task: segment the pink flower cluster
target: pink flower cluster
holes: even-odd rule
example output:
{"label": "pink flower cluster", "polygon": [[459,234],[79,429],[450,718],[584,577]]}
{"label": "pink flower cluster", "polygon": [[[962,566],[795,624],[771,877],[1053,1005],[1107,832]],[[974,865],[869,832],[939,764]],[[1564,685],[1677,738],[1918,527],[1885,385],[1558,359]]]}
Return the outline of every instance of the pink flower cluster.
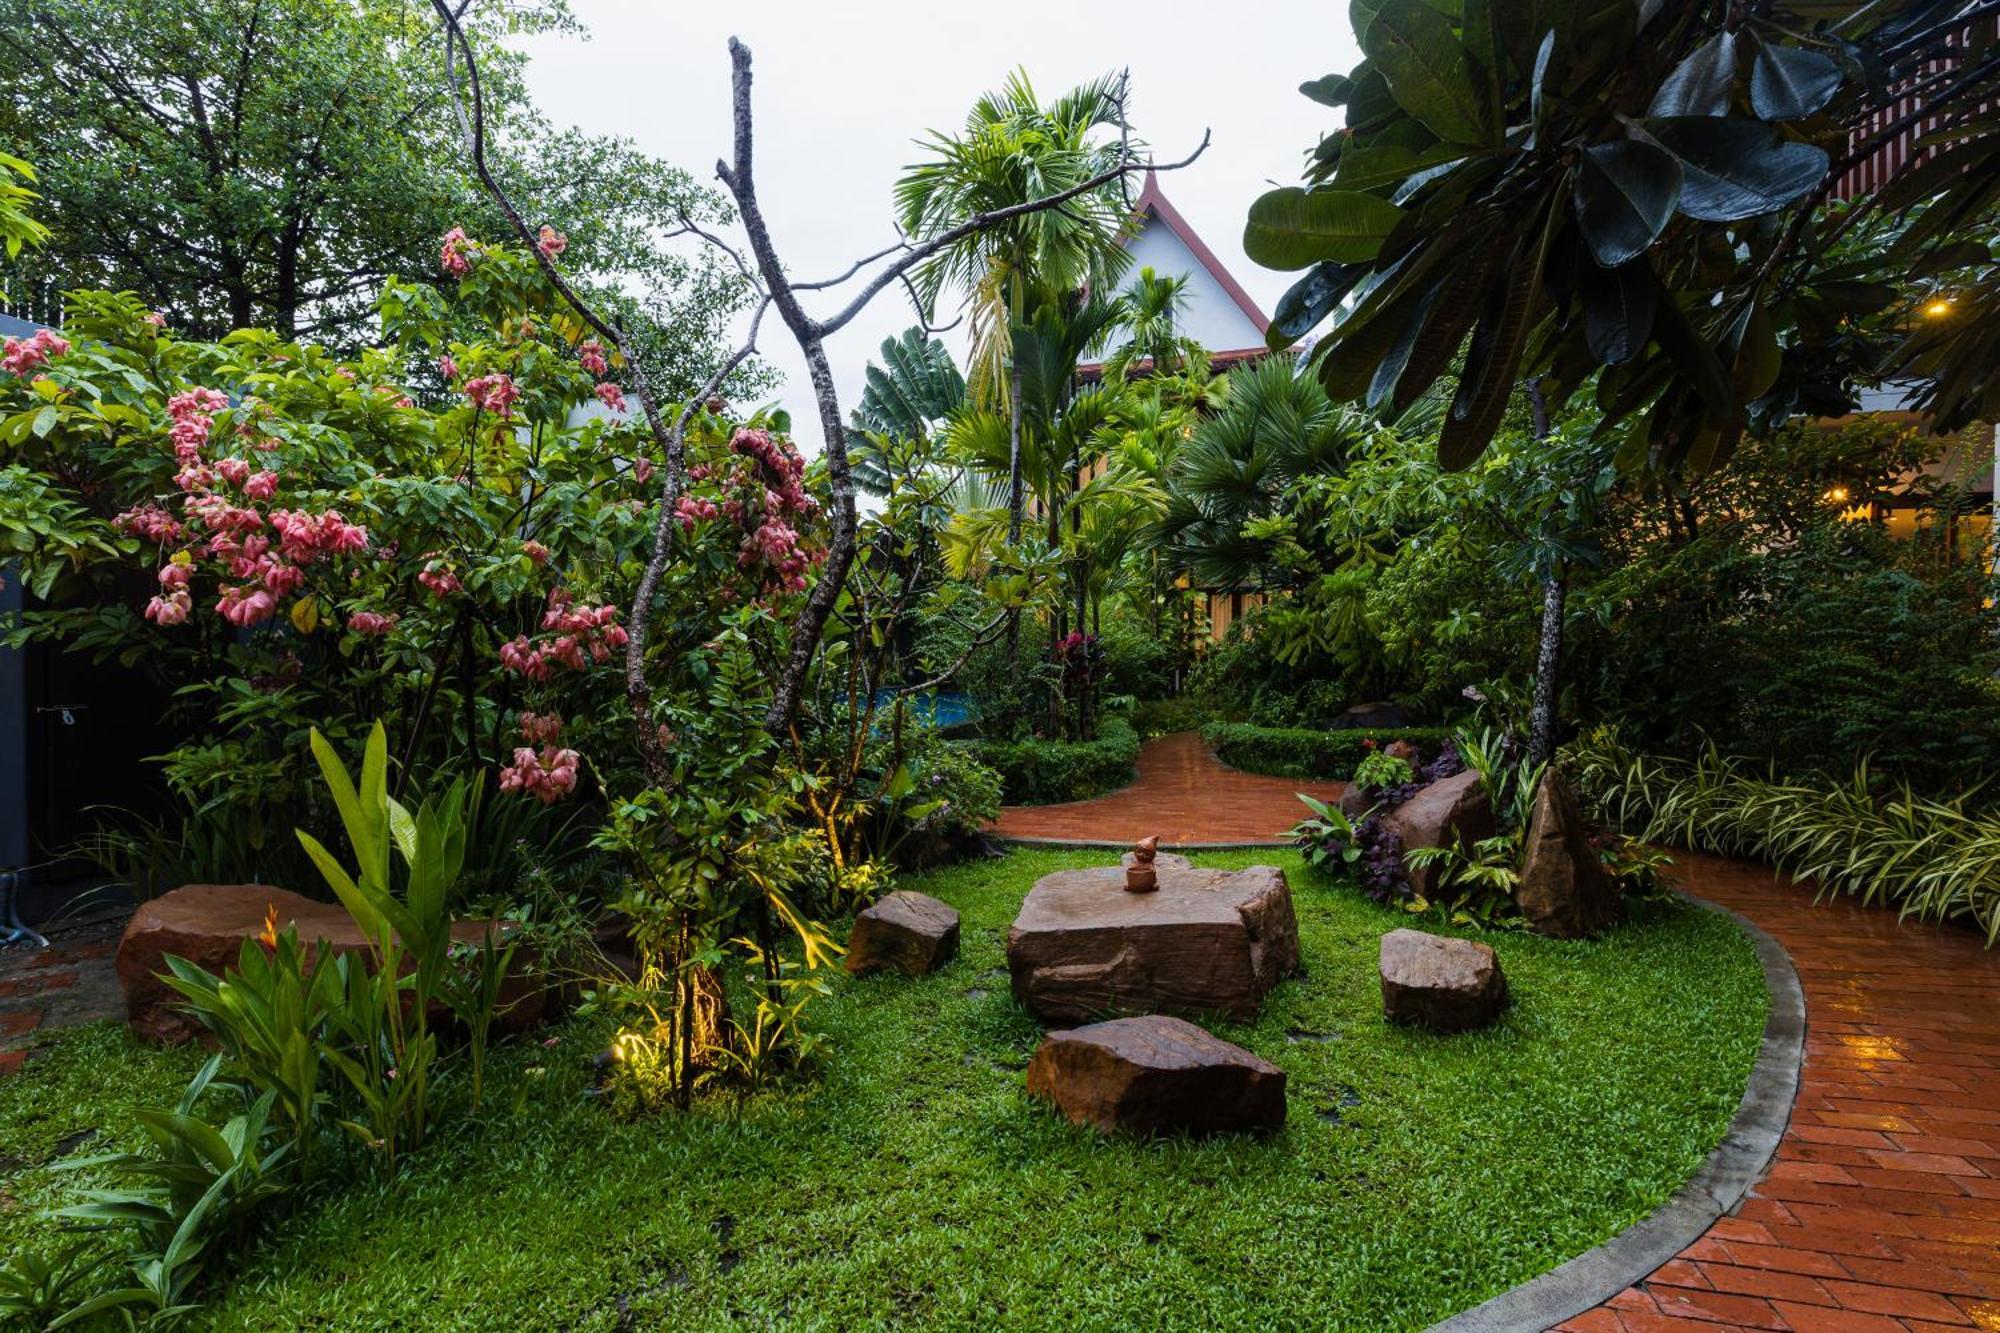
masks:
{"label": "pink flower cluster", "polygon": [[619,612],[615,605],[575,606],[571,594],[559,588],[551,591],[540,628],[554,636],[545,640],[520,635],[500,648],[501,665],[533,681],[547,681],[556,665],[575,671],[585,670],[592,662],[602,663],[629,641],[627,631],[617,623]]}
{"label": "pink flower cluster", "polygon": [[184,526],[163,508],[155,504],[147,504],[121,513],[112,520],[112,525],[119,530],[160,545],[166,545],[179,541],[184,532]]}
{"label": "pink flower cluster", "polygon": [[454,226],[444,234],[441,240],[440,263],[442,270],[451,277],[462,278],[468,273],[477,248],[467,235],[462,227]]}
{"label": "pink flower cluster", "polygon": [[627,404],[619,385],[609,382],[599,382],[593,391],[597,397],[608,409],[621,413],[627,411]]}
{"label": "pink flower cluster", "polygon": [[72,344],[51,330],[42,328],[27,339],[7,337],[0,347],[0,367],[18,376],[23,375],[44,365],[52,358],[62,356],[70,350]]}
{"label": "pink flower cluster", "polygon": [[765,431],[745,428],[734,432],[729,448],[740,460],[726,477],[732,492],[721,508],[745,533],[739,547],[738,566],[749,569],[762,565],[766,586],[794,593],[805,589],[807,568],[825,558],[823,550],[806,551],[791,519],[810,518],[818,508],[803,488],[804,460],[790,443]]}
{"label": "pink flower cluster", "polygon": [[594,377],[601,378],[608,374],[609,364],[601,343],[594,338],[581,343],[578,350],[580,363],[585,370]]}
{"label": "pink flower cluster", "polygon": [[475,406],[504,418],[511,415],[512,405],[520,398],[520,391],[508,374],[494,373],[467,381],[464,390]]}
{"label": "pink flower cluster", "polygon": [[527,746],[515,748],[513,763],[500,769],[499,788],[504,792],[519,792],[536,797],[545,804],[552,804],[571,793],[577,784],[579,758],[575,750],[558,748],[551,745],[538,750]]}
{"label": "pink flower cluster", "polygon": [[296,511],[279,510],[270,514],[270,524],[279,533],[282,554],[301,563],[308,563],[323,556],[364,552],[368,547],[368,533],[364,527],[347,522],[337,510],[329,510],[317,515]]}
{"label": "pink flower cluster", "polygon": [[385,636],[392,631],[400,618],[395,614],[385,614],[364,610],[350,613],[348,620],[348,627],[355,632],[370,637]]}
{"label": "pink flower cluster", "polygon": [[458,576],[442,559],[428,558],[423,570],[416,576],[419,583],[431,592],[435,599],[441,600],[462,590],[463,586]]}
{"label": "pink flower cluster", "polygon": [[573,791],[576,785],[579,760],[576,751],[556,747],[564,724],[559,714],[538,715],[524,710],[517,718],[519,728],[528,745],[514,749],[513,763],[501,769],[499,783],[501,791],[519,791],[551,804]]}
{"label": "pink flower cluster", "polygon": [[188,564],[171,563],[159,569],[158,578],[162,588],[161,594],[152,598],[145,611],[145,617],[162,626],[178,625],[185,622],[192,609],[191,595],[187,587],[192,571]]}
{"label": "pink flower cluster", "polygon": [[544,224],[539,228],[536,247],[545,258],[553,260],[560,256],[566,249],[568,242],[566,236],[550,225]]}
{"label": "pink flower cluster", "polygon": [[559,740],[564,720],[557,714],[538,715],[527,711],[519,713],[518,724],[524,739],[533,745],[551,744]]}
{"label": "pink flower cluster", "polygon": [[226,409],[229,405],[227,395],[211,388],[196,388],[175,395],[168,401],[166,410],[172,423],[169,435],[178,462],[185,468],[197,464],[210,437],[213,415]]}
{"label": "pink flower cluster", "polygon": [[711,500],[690,495],[682,495],[676,505],[676,518],[684,530],[691,532],[696,523],[713,519],[720,515],[720,508]]}

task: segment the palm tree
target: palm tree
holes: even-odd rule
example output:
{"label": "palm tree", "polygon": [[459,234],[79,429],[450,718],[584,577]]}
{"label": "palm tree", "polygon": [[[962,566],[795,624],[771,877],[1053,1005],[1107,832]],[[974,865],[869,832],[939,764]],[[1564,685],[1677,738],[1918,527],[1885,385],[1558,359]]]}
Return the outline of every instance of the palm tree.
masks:
{"label": "palm tree", "polygon": [[1198,359],[1206,363],[1205,350],[1198,341],[1180,332],[1180,320],[1185,311],[1189,279],[1184,275],[1158,275],[1152,267],[1142,267],[1123,293],[1130,337],[1107,360],[1107,371],[1129,372],[1139,361],[1149,362],[1152,376],[1172,375],[1184,365]]}
{"label": "palm tree", "polygon": [[[934,131],[922,142],[930,156],[906,169],[895,190],[899,225],[915,241],[935,237],[977,214],[1068,190],[1130,159],[1133,146],[1124,124],[1125,76],[1104,76],[1043,105],[1023,70],[1015,70],[1002,89],[978,99],[957,136]],[[1120,189],[1109,184],[1055,209],[1043,210],[978,233],[943,251],[915,273],[914,294],[926,318],[932,318],[945,291],[958,290],[970,314],[973,345],[969,378],[974,401],[989,407],[1004,403],[1009,417],[1009,541],[1017,541],[1025,502],[1021,466],[1021,370],[1013,357],[1013,326],[1029,318],[1036,293],[1107,289],[1130,261],[1119,241],[1129,213]]]}
{"label": "palm tree", "polygon": [[1303,477],[1340,473],[1348,457],[1380,428],[1361,414],[1332,402],[1315,376],[1298,376],[1291,358],[1274,354],[1255,366],[1232,371],[1223,410],[1199,424],[1174,458],[1169,481],[1170,501],[1160,531],[1177,566],[1187,569],[1199,585],[1214,589],[1244,590],[1269,586],[1283,580],[1273,563],[1274,542],[1245,530],[1255,521],[1281,514],[1288,485]]}

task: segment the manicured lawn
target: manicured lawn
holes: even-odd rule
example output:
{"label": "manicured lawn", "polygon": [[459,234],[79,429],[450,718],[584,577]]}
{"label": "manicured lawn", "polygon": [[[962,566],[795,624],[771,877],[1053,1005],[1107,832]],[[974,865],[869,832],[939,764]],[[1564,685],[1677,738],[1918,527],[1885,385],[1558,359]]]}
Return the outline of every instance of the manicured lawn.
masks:
{"label": "manicured lawn", "polygon": [[[1022,1071],[1040,1030],[1008,995],[1003,942],[1021,897],[1036,876],[1107,854],[1035,851],[908,880],[964,912],[962,957],[931,979],[848,982],[823,1011],[835,1051],[818,1084],[786,1095],[634,1124],[614,1123],[582,1095],[600,1033],[582,1019],[559,1029],[556,1047],[517,1042],[502,1053],[488,1118],[449,1126],[396,1182],[348,1184],[307,1200],[238,1264],[199,1321],[221,1328],[564,1328],[788,1326],[1418,1328],[1517,1283],[1609,1236],[1670,1195],[1725,1131],[1756,1053],[1766,999],[1752,948],[1731,920],[1680,904],[1655,906],[1605,942],[1574,944],[1507,934],[1496,938],[1517,1002],[1502,1026],[1485,1034],[1444,1039],[1385,1027],[1375,973],[1376,937],[1409,918],[1308,878],[1291,853],[1199,855],[1198,865],[1284,864],[1295,890],[1307,976],[1277,990],[1256,1025],[1214,1027],[1290,1072],[1289,1128],[1273,1139],[1151,1143],[1101,1140],[1024,1097]],[[198,1057],[147,1052],[102,1025],[77,1032],[0,1088],[0,1155],[38,1164],[62,1138],[95,1126],[123,1138],[123,1105],[170,1102]],[[47,1231],[31,1214],[77,1182],[31,1165],[0,1165],[0,1248]]]}

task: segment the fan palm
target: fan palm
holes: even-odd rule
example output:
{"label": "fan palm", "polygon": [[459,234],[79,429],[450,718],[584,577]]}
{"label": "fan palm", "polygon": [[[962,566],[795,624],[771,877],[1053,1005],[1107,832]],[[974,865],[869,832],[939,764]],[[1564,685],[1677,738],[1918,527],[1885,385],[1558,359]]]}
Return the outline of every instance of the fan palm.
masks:
{"label": "fan palm", "polygon": [[1350,455],[1378,429],[1362,415],[1332,402],[1316,378],[1296,376],[1291,359],[1274,355],[1255,366],[1236,370],[1229,376],[1227,401],[1220,413],[1201,422],[1176,456],[1169,480],[1170,501],[1160,527],[1175,560],[1203,586],[1222,590],[1262,587],[1270,578],[1271,542],[1246,533],[1246,525],[1281,512],[1287,487],[1304,477],[1339,473]]}

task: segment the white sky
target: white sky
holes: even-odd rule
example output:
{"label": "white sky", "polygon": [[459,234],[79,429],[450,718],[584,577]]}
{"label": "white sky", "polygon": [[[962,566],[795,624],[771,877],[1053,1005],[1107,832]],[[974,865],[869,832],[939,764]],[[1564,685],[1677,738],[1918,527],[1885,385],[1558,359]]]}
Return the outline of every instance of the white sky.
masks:
{"label": "white sky", "polygon": [[[1296,184],[1306,149],[1339,115],[1298,95],[1299,82],[1350,67],[1359,59],[1342,4],[1273,0],[1237,5],[1161,0],[1148,4],[1021,0],[997,8],[941,2],[744,0],[736,4],[670,4],[662,0],[573,0],[590,40],[542,38],[530,44],[529,86],[553,122],[631,137],[644,150],[713,183],[713,163],[730,150],[728,36],[740,36],[754,52],[758,192],[777,245],[798,278],[825,278],[894,240],[891,187],[904,166],[919,156],[911,141],[930,128],[957,130],[972,101],[1022,64],[1045,98],[1106,71],[1131,68],[1133,126],[1162,161],[1184,157],[1208,127],[1214,143],[1193,167],[1162,177],[1165,193],[1267,313],[1293,276],[1258,268],[1241,254],[1241,230],[1247,204],[1271,183]],[[914,323],[906,297],[892,288],[828,344],[845,412],[851,410],[876,345]],[[774,314],[760,339],[766,359],[787,378],[778,391],[808,452],[821,442],[802,362]],[[824,292],[808,308],[825,314],[845,303]],[[960,335],[947,337],[962,358]]]}

